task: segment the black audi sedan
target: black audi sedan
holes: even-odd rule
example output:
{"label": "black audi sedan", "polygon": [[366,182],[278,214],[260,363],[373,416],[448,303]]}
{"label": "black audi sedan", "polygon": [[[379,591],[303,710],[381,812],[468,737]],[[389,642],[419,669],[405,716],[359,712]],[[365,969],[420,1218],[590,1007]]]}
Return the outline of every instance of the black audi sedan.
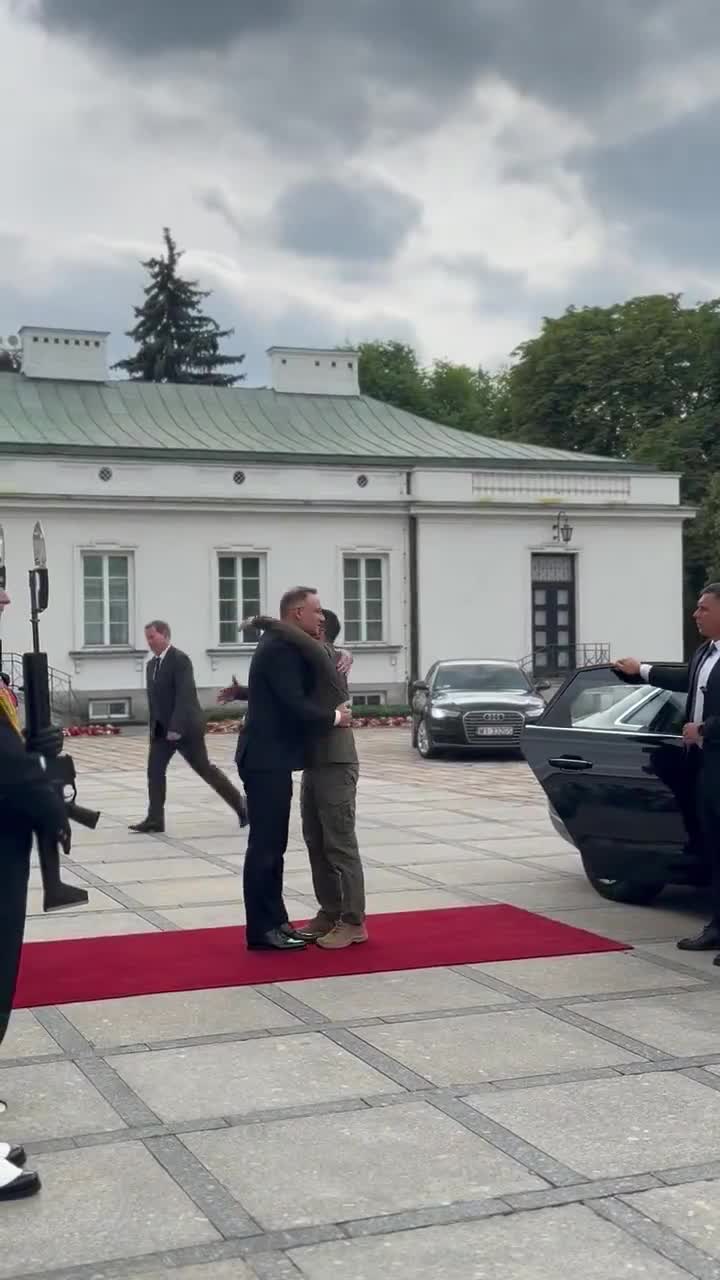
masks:
{"label": "black audi sedan", "polygon": [[639,904],[650,903],[666,885],[702,885],[708,882],[695,815],[693,759],[682,742],[685,696],[622,679],[609,665],[579,670],[566,681],[540,718],[526,724],[520,741],[523,754],[545,792],[554,829],[578,850],[587,878],[600,895],[610,900]]}
{"label": "black audi sedan", "polygon": [[516,662],[487,660],[448,660],[434,663],[424,681],[416,682],[412,688],[412,743],[422,757],[428,759],[445,750],[509,750],[519,753],[521,732],[526,721],[541,717],[547,707],[541,693],[550,686],[546,683],[533,686],[520,666]]}

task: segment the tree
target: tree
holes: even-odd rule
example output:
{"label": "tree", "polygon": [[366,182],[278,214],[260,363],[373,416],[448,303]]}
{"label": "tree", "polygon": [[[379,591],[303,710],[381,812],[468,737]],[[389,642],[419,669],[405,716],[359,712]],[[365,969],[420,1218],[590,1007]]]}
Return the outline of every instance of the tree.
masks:
{"label": "tree", "polygon": [[[509,374],[509,434],[520,439],[566,449],[643,462],[682,474],[682,499],[698,508],[698,519],[685,531],[685,594],[688,607],[711,574],[720,572],[720,486],[714,477],[720,470],[720,299],[685,308],[677,294],[634,298],[609,308],[569,308],[561,318],[545,320],[540,336],[520,346]],[[685,635],[689,645],[694,641],[691,623]]]}
{"label": "tree", "polygon": [[245,357],[227,355],[220,353],[220,343],[233,335],[233,330],[222,330],[215,320],[204,314],[202,304],[211,293],[199,289],[196,281],[185,280],[178,272],[182,251],[178,249],[169,229],[164,228],[165,254],[148,260],[142,264],[150,276],[142,306],[134,308],[136,324],[127,334],[139,348],[135,354],[114,365],[135,380],[229,386],[243,379],[245,375],[224,373],[224,369],[241,364]]}
{"label": "tree", "polygon": [[505,391],[504,374],[493,379],[479,365],[476,369],[446,360],[436,360],[430,368],[423,368],[413,347],[396,341],[374,341],[360,345],[359,379],[362,393],[440,424],[490,436],[503,418]]}

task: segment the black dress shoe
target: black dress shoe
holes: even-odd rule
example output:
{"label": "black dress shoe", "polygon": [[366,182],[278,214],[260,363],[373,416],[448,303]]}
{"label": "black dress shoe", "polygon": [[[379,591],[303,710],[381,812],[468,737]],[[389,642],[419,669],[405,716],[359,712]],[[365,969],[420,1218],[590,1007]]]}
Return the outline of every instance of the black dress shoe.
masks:
{"label": "black dress shoe", "polygon": [[13,1147],[6,1143],[0,1143],[0,1161],[4,1160],[21,1169],[25,1166],[27,1160],[27,1156],[24,1148],[20,1146]]}
{"label": "black dress shoe", "polygon": [[711,923],[704,928],[700,934],[694,937],[682,939],[677,942],[678,949],[688,951],[720,950],[720,930],[715,923]]}
{"label": "black dress shoe", "polygon": [[133,832],[141,834],[163,834],[165,830],[164,823],[155,822],[147,818],[136,824],[130,825],[128,829]]}
{"label": "black dress shoe", "polygon": [[284,932],[282,926],[268,932],[257,942],[247,942],[248,950],[267,950],[298,951],[306,948],[304,940],[290,936]]}
{"label": "black dress shoe", "polygon": [[307,941],[303,934],[298,931],[291,924],[287,923],[280,926],[280,930],[286,937],[301,941]]}
{"label": "black dress shoe", "polygon": [[[34,1172],[25,1172],[13,1165],[5,1161],[0,1163],[0,1202],[28,1197],[37,1193],[41,1187],[39,1175]],[[12,1176],[12,1169],[15,1169],[15,1176]]]}

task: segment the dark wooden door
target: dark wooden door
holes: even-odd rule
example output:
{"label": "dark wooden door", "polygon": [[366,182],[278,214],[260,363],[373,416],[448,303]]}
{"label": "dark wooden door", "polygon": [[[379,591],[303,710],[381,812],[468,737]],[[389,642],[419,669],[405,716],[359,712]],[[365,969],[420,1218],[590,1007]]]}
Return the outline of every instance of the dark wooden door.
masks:
{"label": "dark wooden door", "polygon": [[567,675],[576,665],[576,602],[575,557],[569,554],[538,554],[532,556],[532,621],[533,663],[536,674],[552,676]]}

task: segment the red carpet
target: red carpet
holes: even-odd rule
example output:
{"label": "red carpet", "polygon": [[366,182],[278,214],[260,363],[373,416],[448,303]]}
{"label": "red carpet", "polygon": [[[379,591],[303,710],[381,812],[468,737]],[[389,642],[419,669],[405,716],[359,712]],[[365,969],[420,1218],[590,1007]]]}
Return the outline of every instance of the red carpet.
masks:
{"label": "red carpet", "polygon": [[370,942],[332,953],[313,946],[296,954],[246,951],[243,928],[220,928],[30,943],[24,946],[15,1007],[24,1008],[166,992],[269,983],[292,980],[519,959],[626,950],[628,946],[508,905],[491,905],[373,916]]}

